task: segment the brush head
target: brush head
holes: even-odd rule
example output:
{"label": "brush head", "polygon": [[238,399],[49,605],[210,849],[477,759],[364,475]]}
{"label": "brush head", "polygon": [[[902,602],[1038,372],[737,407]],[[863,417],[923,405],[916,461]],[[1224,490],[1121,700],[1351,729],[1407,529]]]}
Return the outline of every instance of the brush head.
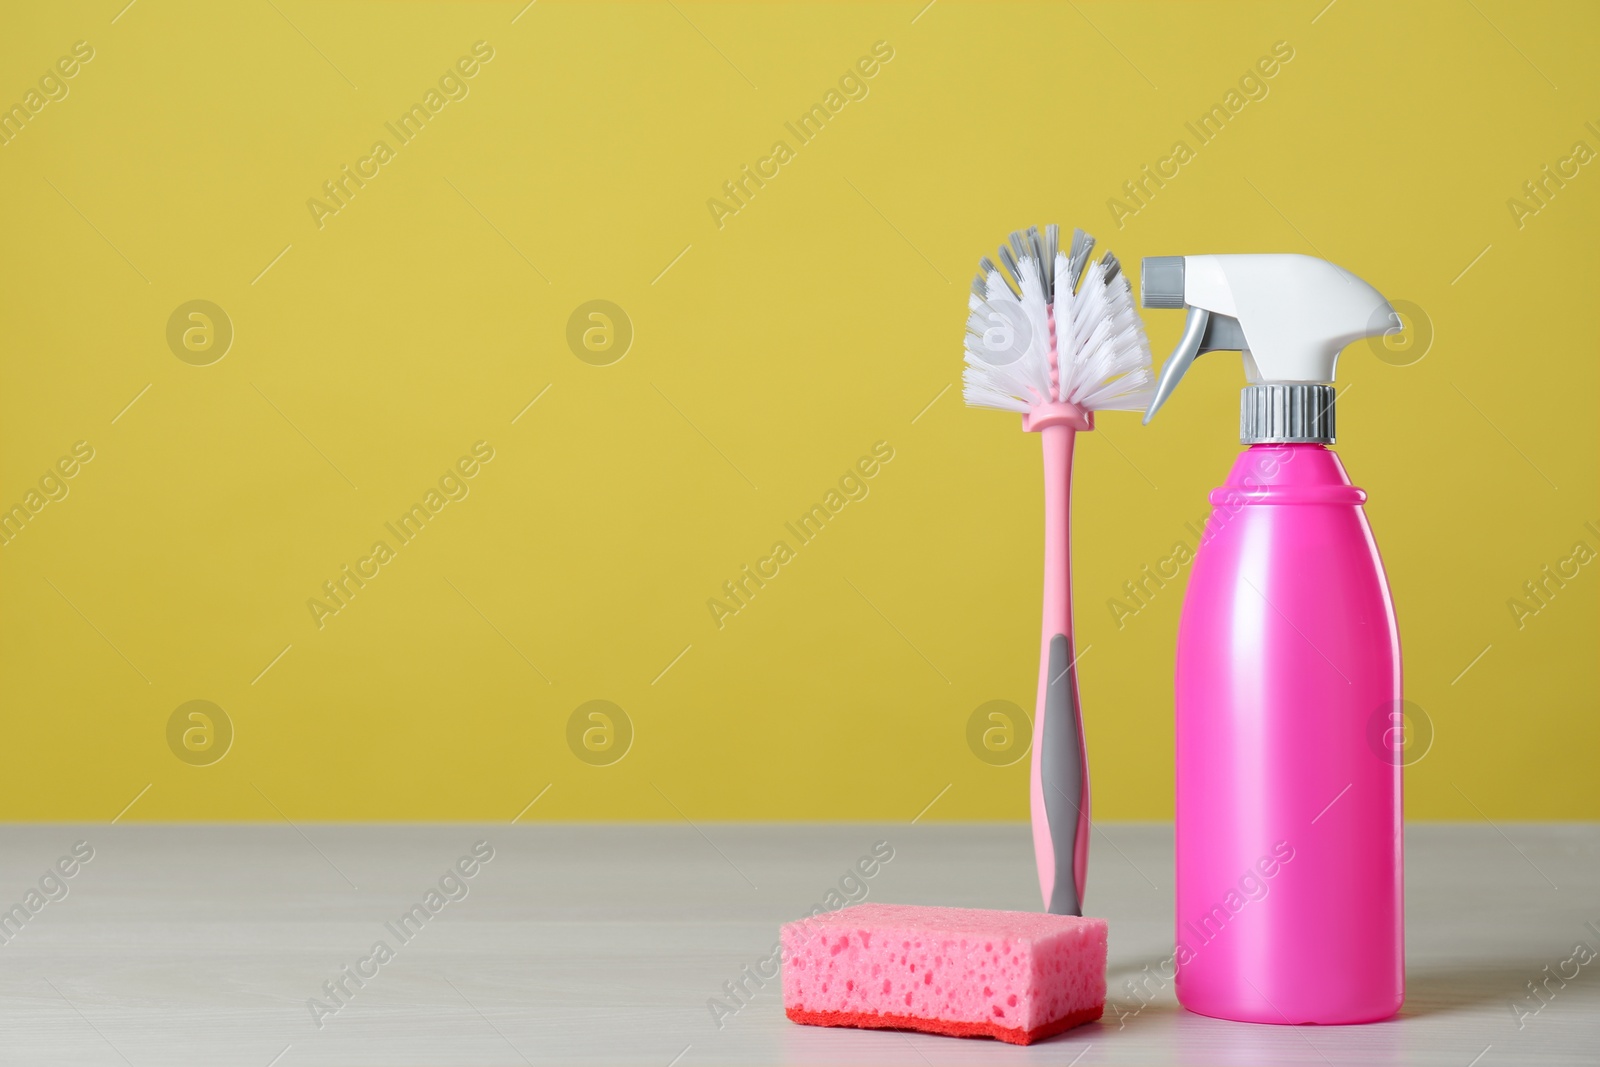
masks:
{"label": "brush head", "polygon": [[972,285],[965,341],[964,397],[967,405],[1026,413],[1043,404],[1068,403],[1082,410],[1144,410],[1152,397],[1154,378],[1151,353],[1126,275],[1110,252],[1090,264],[1095,239],[1077,229],[1067,250],[1059,250],[1059,228],[1052,223],[1042,233],[1036,228],[1014,233],[998,253],[1003,269],[985,256]]}

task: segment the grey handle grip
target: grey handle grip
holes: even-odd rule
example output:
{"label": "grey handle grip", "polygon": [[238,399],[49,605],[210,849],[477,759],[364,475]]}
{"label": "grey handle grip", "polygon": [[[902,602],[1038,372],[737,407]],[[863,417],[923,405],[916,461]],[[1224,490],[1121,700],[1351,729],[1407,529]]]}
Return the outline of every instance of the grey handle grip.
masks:
{"label": "grey handle grip", "polygon": [[1044,721],[1039,730],[1041,788],[1054,855],[1055,875],[1048,910],[1051,914],[1081,915],[1086,873],[1082,857],[1087,856],[1089,798],[1086,759],[1075,669],[1072,663],[1071,644],[1066,634],[1056,634],[1050,640]]}

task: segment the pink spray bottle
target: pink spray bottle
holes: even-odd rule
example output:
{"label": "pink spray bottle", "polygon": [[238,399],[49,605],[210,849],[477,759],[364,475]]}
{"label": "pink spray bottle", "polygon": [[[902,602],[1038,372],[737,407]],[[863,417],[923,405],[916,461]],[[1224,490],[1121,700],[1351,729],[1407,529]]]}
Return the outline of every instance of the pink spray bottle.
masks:
{"label": "pink spray bottle", "polygon": [[1183,1006],[1202,1015],[1247,1022],[1345,1024],[1383,1020],[1398,1011],[1404,996],[1401,762],[1392,727],[1402,699],[1400,649],[1390,591],[1362,504],[1366,498],[1333,452],[1336,357],[1351,341],[1397,329],[1400,322],[1383,296],[1365,282],[1325,261],[1300,255],[1216,255],[1144,259],[1141,298],[1146,308],[1186,308],[1183,338],[1165,364],[1145,422],[1163,405],[1195,358],[1204,351],[1240,351],[1249,383],[1242,393],[1241,453],[1224,486],[1210,493],[1213,510],[1194,558],[1178,632],[1176,674],[1176,993]]}

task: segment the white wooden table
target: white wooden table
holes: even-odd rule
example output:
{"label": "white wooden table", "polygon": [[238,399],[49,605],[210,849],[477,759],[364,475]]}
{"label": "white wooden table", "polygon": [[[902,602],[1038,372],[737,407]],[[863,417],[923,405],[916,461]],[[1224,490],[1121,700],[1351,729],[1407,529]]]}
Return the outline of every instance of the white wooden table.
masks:
{"label": "white wooden table", "polygon": [[[1441,1064],[1449,1067],[1600,1063],[1600,959],[1586,965],[1520,1026],[1514,1003],[1533,1009],[1526,985],[1564,967],[1580,941],[1600,952],[1600,825],[1414,825],[1408,832],[1408,1005],[1395,1021],[1358,1028],[1289,1028],[1223,1023],[1182,1012],[1166,988],[1142,1009],[1123,983],[1171,952],[1171,826],[1110,824],[1096,830],[1088,909],[1111,920],[1111,1009],[1103,1021],[1029,1048],[907,1034],[798,1027],[784,1019],[776,981],[715,1016],[709,1002],[770,953],[780,924],[817,904],[881,840],[895,853],[863,887],[871,900],[1025,909],[1037,906],[1026,827],[1021,825],[299,825],[220,826],[42,825],[0,827],[0,908],[44,902],[29,918],[0,924],[0,1063],[206,1065],[674,1064],[857,1063],[938,1067],[948,1064]],[[395,925],[477,841],[488,841],[494,857],[439,893],[438,912],[395,933]],[[94,851],[68,878],[44,876],[82,840]],[[342,978],[348,993],[336,1001],[322,985]],[[381,938],[393,958],[372,953]]]}

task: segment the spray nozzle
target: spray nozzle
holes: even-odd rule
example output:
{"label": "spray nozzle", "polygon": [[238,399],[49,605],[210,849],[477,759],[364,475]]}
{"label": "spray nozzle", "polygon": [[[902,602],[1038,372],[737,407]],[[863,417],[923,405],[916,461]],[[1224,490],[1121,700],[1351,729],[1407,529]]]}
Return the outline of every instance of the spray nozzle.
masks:
{"label": "spray nozzle", "polygon": [[1241,351],[1248,382],[1240,432],[1246,444],[1267,441],[1332,441],[1332,389],[1335,367],[1341,349],[1359,338],[1390,332],[1400,321],[1382,294],[1354,275],[1326,261],[1300,254],[1146,257],[1142,268],[1141,303],[1145,308],[1187,309],[1184,333],[1164,366],[1144,420],[1148,424],[1199,355],[1216,350]]}

